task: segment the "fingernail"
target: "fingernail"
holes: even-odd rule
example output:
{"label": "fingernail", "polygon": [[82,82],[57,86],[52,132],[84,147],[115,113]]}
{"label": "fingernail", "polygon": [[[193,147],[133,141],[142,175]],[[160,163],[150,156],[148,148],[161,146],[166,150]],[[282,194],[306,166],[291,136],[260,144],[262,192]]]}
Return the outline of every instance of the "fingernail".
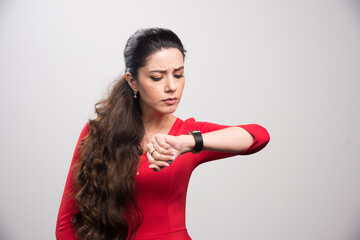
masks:
{"label": "fingernail", "polygon": [[164,166],[167,167],[171,166],[169,164],[165,162]]}

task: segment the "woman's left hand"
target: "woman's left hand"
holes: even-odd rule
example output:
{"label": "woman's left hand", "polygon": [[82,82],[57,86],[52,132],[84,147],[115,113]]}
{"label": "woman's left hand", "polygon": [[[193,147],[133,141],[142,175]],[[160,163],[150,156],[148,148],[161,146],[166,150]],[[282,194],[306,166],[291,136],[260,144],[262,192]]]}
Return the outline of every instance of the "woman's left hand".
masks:
{"label": "woman's left hand", "polygon": [[152,140],[147,146],[149,150],[148,149],[147,155],[149,163],[150,163],[149,168],[151,168],[155,171],[160,171],[163,167],[167,167],[180,155],[189,151],[188,147],[186,147],[185,140],[187,136],[185,135],[175,136],[163,134],[156,134]]}

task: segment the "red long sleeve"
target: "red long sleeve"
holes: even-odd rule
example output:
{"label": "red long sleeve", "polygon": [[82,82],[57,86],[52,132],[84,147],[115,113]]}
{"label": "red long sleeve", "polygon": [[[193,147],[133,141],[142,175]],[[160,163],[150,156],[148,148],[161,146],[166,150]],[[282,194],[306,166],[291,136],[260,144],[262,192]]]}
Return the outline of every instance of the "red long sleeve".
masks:
{"label": "red long sleeve", "polygon": [[255,153],[259,151],[265,147],[268,143],[270,140],[270,136],[267,130],[263,127],[257,124],[250,124],[246,125],[238,125],[254,136],[254,141],[252,145],[247,149],[241,153],[239,154],[243,155],[246,155]]}
{"label": "red long sleeve", "polygon": [[77,239],[75,236],[75,230],[72,224],[72,217],[76,214],[77,210],[78,212],[75,200],[75,190],[73,180],[73,173],[72,168],[79,158],[78,153],[78,147],[80,142],[87,134],[89,130],[89,126],[87,122],[82,130],[75,149],[72,160],[69,172],[67,178],[64,191],[61,202],[57,220],[56,229],[56,239],[61,240],[73,240]]}
{"label": "red long sleeve", "polygon": [[[232,153],[209,151],[203,151],[197,155],[197,164],[199,164],[218,159],[226,158],[238,155],[247,155],[255,153],[259,151],[265,147],[269,143],[270,137],[268,131],[263,127],[257,124],[249,124],[245,125],[233,125],[236,127],[240,127],[244,129],[251,134],[254,138],[253,144],[243,151],[238,153]],[[199,130],[203,133],[210,132],[233,126],[227,125],[222,125],[213,123],[205,122],[197,122],[194,118],[190,118],[185,121],[187,124],[190,130]]]}
{"label": "red long sleeve", "polygon": [[[143,214],[142,223],[134,236],[133,240],[149,239],[154,240],[187,240],[191,239],[186,230],[185,217],[186,197],[188,184],[193,171],[199,164],[218,159],[239,155],[245,155],[254,153],[260,150],[266,146],[270,138],[266,129],[256,124],[249,124],[247,125],[235,125],[244,129],[254,136],[254,142],[245,150],[239,153],[232,153],[209,151],[203,151],[199,154],[188,153],[181,155],[168,167],[156,172],[149,168],[149,164],[146,153],[140,156],[139,175],[135,175],[136,190],[136,194],[135,198]],[[75,230],[71,223],[71,219],[78,210],[75,201],[72,167],[78,159],[78,154],[77,150],[80,140],[87,135],[90,126],[86,124],[81,133],[74,153],[72,161],[60,207],[56,229],[56,239],[75,240]],[[207,122],[196,122],[194,118],[190,118],[184,121],[178,118],[168,134],[174,136],[183,135],[193,130],[199,130],[204,133],[213,131],[232,126],[221,125]]]}

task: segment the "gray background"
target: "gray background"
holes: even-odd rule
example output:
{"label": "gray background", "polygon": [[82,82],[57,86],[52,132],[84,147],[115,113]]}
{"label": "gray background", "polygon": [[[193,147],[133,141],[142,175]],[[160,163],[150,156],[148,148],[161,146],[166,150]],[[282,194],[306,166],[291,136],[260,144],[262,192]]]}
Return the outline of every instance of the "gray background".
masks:
{"label": "gray background", "polygon": [[0,93],[1,125],[0,178],[0,239],[53,239],[58,210],[73,151],[80,132],[87,119],[93,116],[93,105],[105,94],[108,84],[124,71],[122,54],[127,38],[140,27],[166,27],[178,34],[188,51],[185,67],[186,82],[183,98],[176,115],[183,119],[194,117],[198,120],[227,124],[259,123],[268,129],[272,138],[266,149],[254,155],[234,157],[205,164],[196,169],[190,182],[187,205],[187,228],[192,239],[303,240],[360,240],[360,138],[360,96],[360,3],[354,0],[238,1],[76,1],[57,1],[39,0],[19,1],[1,0],[0,5]]}

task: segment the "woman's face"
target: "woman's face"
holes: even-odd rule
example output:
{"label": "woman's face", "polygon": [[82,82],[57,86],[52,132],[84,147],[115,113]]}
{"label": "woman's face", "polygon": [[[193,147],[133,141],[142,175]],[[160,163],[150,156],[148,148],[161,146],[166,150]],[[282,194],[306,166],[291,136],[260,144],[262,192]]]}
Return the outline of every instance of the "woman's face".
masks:
{"label": "woman's face", "polygon": [[136,81],[130,77],[130,83],[133,87],[133,89],[138,91],[140,96],[140,103],[143,113],[152,113],[157,112],[165,114],[172,113],[176,110],[181,98],[185,82],[184,75],[184,64],[182,52],[176,48],[167,48],[154,53],[148,57],[146,65],[138,69],[138,79]]}

